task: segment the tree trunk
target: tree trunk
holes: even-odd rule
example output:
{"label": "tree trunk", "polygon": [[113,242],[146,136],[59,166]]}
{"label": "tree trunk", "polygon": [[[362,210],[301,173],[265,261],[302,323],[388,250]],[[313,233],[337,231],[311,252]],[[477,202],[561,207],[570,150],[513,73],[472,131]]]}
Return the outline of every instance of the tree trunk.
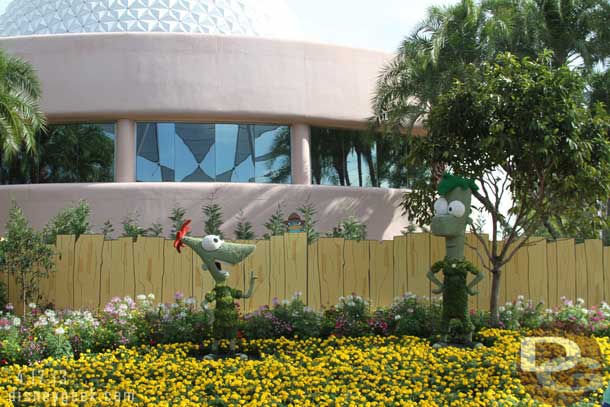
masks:
{"label": "tree trunk", "polygon": [[490,310],[491,320],[492,326],[498,326],[499,320],[499,298],[501,279],[501,269],[494,266],[491,272],[492,276],[492,283],[490,303]]}

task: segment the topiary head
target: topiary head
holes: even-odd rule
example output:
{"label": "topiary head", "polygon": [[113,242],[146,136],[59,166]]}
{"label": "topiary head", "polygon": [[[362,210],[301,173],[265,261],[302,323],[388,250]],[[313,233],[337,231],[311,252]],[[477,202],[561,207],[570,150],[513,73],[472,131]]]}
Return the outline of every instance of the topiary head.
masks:
{"label": "topiary head", "polygon": [[455,237],[464,235],[467,225],[471,223],[470,215],[471,211],[471,202],[472,192],[477,190],[478,188],[473,180],[445,173],[437,189],[440,196],[434,203],[435,214],[431,223],[431,230],[433,234],[446,237]]}

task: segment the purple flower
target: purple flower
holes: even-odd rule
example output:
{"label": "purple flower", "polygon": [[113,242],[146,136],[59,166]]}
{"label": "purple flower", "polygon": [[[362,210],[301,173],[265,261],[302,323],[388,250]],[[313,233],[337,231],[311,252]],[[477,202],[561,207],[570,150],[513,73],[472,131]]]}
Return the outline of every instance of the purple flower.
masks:
{"label": "purple flower", "polygon": [[176,301],[180,301],[184,298],[184,294],[181,292],[176,292],[175,295],[175,299]]}
{"label": "purple flower", "polygon": [[6,303],[5,309],[8,311],[13,311],[14,309],[14,307],[12,303],[8,303],[7,305]]}

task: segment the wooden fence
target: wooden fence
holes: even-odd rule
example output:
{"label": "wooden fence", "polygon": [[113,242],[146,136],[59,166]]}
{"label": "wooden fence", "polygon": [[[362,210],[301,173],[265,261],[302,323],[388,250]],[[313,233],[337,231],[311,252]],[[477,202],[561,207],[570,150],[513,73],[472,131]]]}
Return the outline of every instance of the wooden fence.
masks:
{"label": "wooden fence", "polygon": [[[388,241],[348,241],[337,238],[323,238],[308,246],[305,234],[287,234],[266,240],[248,241],[257,245],[256,251],[243,263],[231,269],[230,285],[246,289],[250,271],[254,271],[258,277],[253,297],[243,302],[244,310],[248,311],[270,303],[274,297],[281,299],[292,297],[294,293],[301,292],[308,305],[317,309],[335,304],[340,296],[356,293],[370,299],[373,305],[389,305],[396,296],[409,292],[429,297],[431,287],[426,275],[430,265],[445,256],[444,239],[425,233],[415,233]],[[202,272],[200,259],[187,247],[180,255],[173,249],[172,241],[161,238],[140,237],[135,242],[128,238],[109,241],[98,235],[84,235],[77,240],[72,236],[59,236],[56,245],[56,272],[41,285],[44,299],[61,308],[95,308],[103,306],[111,297],[153,293],[158,301],[171,302],[178,291],[198,299],[213,286],[208,271]],[[504,269],[501,290],[501,302],[512,300],[520,295],[537,300],[541,299],[551,306],[556,305],[562,296],[583,298],[587,304],[594,305],[610,298],[610,247],[603,247],[600,240],[588,240],[577,245],[572,238],[549,243],[542,238],[532,238],[531,244],[521,249]],[[471,308],[488,309],[491,284],[490,275],[486,271],[485,278],[477,287],[479,294],[471,299]],[[13,280],[5,277],[11,302],[19,305],[19,292]],[[481,269],[483,264],[473,248],[466,247],[466,257]],[[483,245],[473,236],[467,236],[467,243],[483,252]]]}

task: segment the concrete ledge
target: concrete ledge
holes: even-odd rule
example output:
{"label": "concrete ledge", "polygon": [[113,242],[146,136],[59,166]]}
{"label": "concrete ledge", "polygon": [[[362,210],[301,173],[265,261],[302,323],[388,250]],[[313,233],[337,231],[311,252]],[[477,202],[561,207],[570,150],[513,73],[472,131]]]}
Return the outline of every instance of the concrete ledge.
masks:
{"label": "concrete ledge", "polygon": [[201,207],[213,192],[223,209],[225,218],[224,230],[229,238],[233,237],[233,230],[236,223],[236,216],[242,208],[246,218],[252,222],[259,237],[264,231],[263,225],[275,210],[279,202],[283,202],[284,211],[286,216],[305,202],[308,196],[318,209],[318,231],[325,232],[331,230],[343,216],[353,214],[366,223],[370,239],[389,239],[399,234],[408,223],[406,217],[402,216],[399,206],[404,191],[395,189],[267,184],[211,183],[109,183],[105,184],[52,184],[0,186],[0,231],[4,229],[11,200],[15,200],[24,211],[33,226],[39,229],[55,214],[61,209],[80,199],[85,199],[90,203],[94,232],[99,232],[101,225],[107,220],[111,221],[118,232],[121,228],[120,221],[131,211],[138,211],[142,226],[148,227],[153,223],[164,224],[166,236],[171,229],[168,217],[172,208],[177,205],[185,207],[188,217],[193,219],[193,228],[196,234],[203,234]]}

